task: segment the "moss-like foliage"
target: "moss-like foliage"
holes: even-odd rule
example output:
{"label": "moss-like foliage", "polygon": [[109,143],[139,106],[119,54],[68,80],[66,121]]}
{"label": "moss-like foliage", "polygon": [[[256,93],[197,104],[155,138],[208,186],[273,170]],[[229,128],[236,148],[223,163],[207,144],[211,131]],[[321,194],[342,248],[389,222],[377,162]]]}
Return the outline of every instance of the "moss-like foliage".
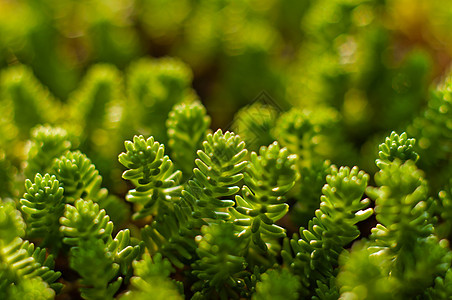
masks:
{"label": "moss-like foliage", "polygon": [[261,275],[261,281],[257,283],[256,288],[256,292],[251,299],[256,300],[260,300],[281,299],[294,300],[299,299],[299,292],[297,291],[301,289],[301,283],[298,278],[292,274],[286,269],[279,270],[269,270]]}
{"label": "moss-like foliage", "polygon": [[64,216],[60,219],[61,226],[60,230],[64,235],[63,242],[71,246],[70,251],[70,267],[80,273],[82,286],[80,290],[81,294],[84,299],[113,299],[116,293],[125,279],[126,283],[132,274],[131,264],[141,253],[141,245],[132,245],[131,243],[129,230],[121,230],[113,240],[111,235],[114,225],[109,219],[104,210],[99,210],[98,204],[88,200],[79,199],[74,206],[67,204]]}
{"label": "moss-like foliage", "polygon": [[452,293],[452,273],[451,269],[448,269],[444,277],[437,277],[435,280],[434,287],[428,290],[426,294],[427,299],[447,299]]}
{"label": "moss-like foliage", "polygon": [[65,203],[73,203],[80,198],[89,199],[96,202],[102,200],[107,194],[106,189],[101,189],[102,178],[99,174],[99,172],[89,158],[84,154],[79,151],[67,151],[66,153],[54,161],[52,171],[63,186],[64,190]]}
{"label": "moss-like foliage", "polygon": [[171,151],[171,156],[179,169],[183,172],[184,178],[187,178],[191,176],[194,165],[194,161],[196,157],[196,153],[201,147],[201,143],[205,140],[210,123],[210,117],[206,115],[206,109],[197,101],[185,102],[174,106],[168,117],[167,124],[169,141],[168,144]]}
{"label": "moss-like foliage", "polygon": [[[0,299],[283,299],[347,300],[354,299],[449,299],[452,294],[452,181],[452,74],[445,64],[452,58],[452,1],[318,0],[314,1],[256,0],[130,0],[72,1],[0,0]],[[429,83],[440,84],[427,90]]]}
{"label": "moss-like foliage", "polygon": [[297,167],[301,176],[288,196],[296,200],[292,213],[293,222],[298,226],[307,226],[308,221],[314,217],[315,210],[319,207],[323,184],[326,184],[326,178],[332,161],[344,156],[344,153],[350,154],[350,148],[346,141],[340,140],[340,118],[337,111],[328,107],[320,107],[314,110],[307,108],[303,109],[293,108],[282,114],[278,119],[276,125],[273,129],[273,134],[282,146],[287,148],[292,153],[298,155]]}
{"label": "moss-like foliage", "polygon": [[[182,173],[175,168],[164,147],[152,137],[137,136],[124,144],[127,151],[119,155],[119,161],[126,169],[122,176],[136,186],[126,194],[126,200],[135,203],[136,216],[128,229],[117,229],[103,207],[110,207],[111,212],[117,212],[119,199],[102,188],[102,179],[92,162],[79,151],[67,151],[57,158],[43,156],[51,167],[41,166],[54,174],[36,174],[33,181],[26,179],[24,195],[20,202],[28,230],[12,202],[3,202],[0,217],[0,270],[3,279],[0,283],[0,294],[5,297],[28,295],[37,298],[50,299],[61,289],[58,272],[53,271],[53,256],[22,238],[26,233],[44,246],[50,246],[53,254],[68,254],[68,266],[80,276],[76,287],[84,299],[145,298],[154,293],[157,298],[178,298],[190,292],[194,299],[289,298],[337,299],[341,297],[380,299],[401,299],[421,297],[432,299],[444,297],[450,289],[452,254],[446,240],[438,238],[437,234],[444,232],[438,224],[448,225],[449,190],[447,186],[439,195],[439,201],[429,196],[427,183],[416,164],[415,141],[402,134],[392,133],[381,146],[377,165],[381,168],[375,177],[376,187],[367,187],[369,176],[357,168],[339,167],[324,162],[320,170],[299,164],[299,157],[275,142],[249,155],[245,144],[237,134],[219,130],[212,134],[207,134],[194,162],[193,177],[185,183],[180,183]],[[326,180],[315,216],[290,239],[286,237],[288,219],[283,217],[290,211],[291,191],[300,176],[299,170],[306,171],[304,185],[311,181],[312,187],[305,186],[301,189],[314,200],[319,183]],[[347,246],[360,236],[358,223],[367,219],[373,212],[363,192],[375,200],[376,225],[369,237],[346,251]],[[51,149],[64,149],[66,136],[48,128],[40,131],[50,142],[55,135]],[[45,143],[33,143],[36,153],[44,153]],[[281,255],[284,265],[278,267]],[[183,275],[185,288],[180,283]],[[388,286],[379,289],[379,284]]]}
{"label": "moss-like foliage", "polygon": [[385,139],[384,143],[379,145],[379,158],[376,162],[377,166],[381,169],[386,165],[392,162],[396,159],[398,159],[401,161],[411,160],[414,162],[418,161],[419,156],[414,150],[415,143],[415,139],[411,138],[408,138],[407,134],[404,131],[400,136],[394,131]]}
{"label": "moss-like foliage", "polygon": [[38,173],[35,177],[33,183],[31,180],[27,179],[25,183],[26,191],[23,197],[20,201],[21,205],[21,210],[26,214],[30,237],[37,237],[43,239],[43,245],[58,246],[61,240],[61,235],[59,231],[59,220],[64,211],[64,204],[63,195],[64,191],[59,182],[54,175],[45,174],[44,176]]}
{"label": "moss-like foliage", "polygon": [[[375,213],[379,223],[372,231],[369,242],[353,248],[349,258],[344,258],[344,273],[339,276],[341,286],[341,292],[359,297],[363,293],[370,294],[373,299],[399,299],[419,297],[425,296],[434,281],[443,282],[447,271],[450,267],[452,257],[446,240],[439,240],[433,233],[431,201],[427,198],[426,182],[422,179],[422,175],[411,160],[402,165],[397,159],[376,175],[376,181],[380,188],[369,190],[369,194],[376,199]],[[371,275],[365,279],[358,279],[359,273],[363,267],[369,270]],[[379,288],[377,283],[386,284],[384,289]],[[354,277],[350,273],[355,273]],[[353,278],[357,279],[354,283]]]}
{"label": "moss-like foliage", "polygon": [[[452,203],[449,176],[447,121],[444,117],[449,99],[449,81],[430,100],[429,113],[418,118],[431,135],[424,137],[440,148],[425,147],[425,139],[419,145],[405,133],[392,132],[379,147],[375,187],[368,187],[369,175],[355,167],[336,167],[336,163],[358,160],[357,144],[363,143],[363,168],[370,170],[367,159],[377,153],[376,139],[389,129],[382,127],[372,140],[360,136],[361,128],[350,129],[354,123],[340,118],[337,112],[360,117],[354,106],[360,91],[343,94],[345,103],[329,107],[326,102],[314,107],[295,108],[279,113],[278,109],[257,102],[241,111],[234,121],[239,134],[220,129],[210,134],[210,119],[191,87],[192,73],[181,61],[165,59],[143,59],[126,72],[127,94],[123,89],[120,70],[108,65],[99,65],[91,69],[82,84],[63,105],[43,96],[46,90],[33,85],[34,78],[23,67],[10,68],[1,82],[3,101],[0,136],[1,195],[0,212],[0,299],[53,299],[62,291],[61,297],[81,297],[85,299],[180,299],[186,297],[197,299],[442,299],[450,296],[452,255],[449,245]],[[13,115],[19,110],[16,100],[27,105],[23,116]],[[432,176],[432,166],[439,162],[439,176]],[[433,159],[425,151],[430,150],[444,155]],[[124,139],[125,150],[114,160]],[[443,177],[427,183],[424,171],[431,178]],[[353,130],[352,136],[344,136],[345,130]],[[55,271],[53,257],[57,257]]]}
{"label": "moss-like foliage", "polygon": [[180,203],[160,212],[157,218],[150,225],[146,225],[141,231],[142,238],[146,246],[150,253],[160,253],[172,261],[172,263],[179,268],[183,268],[185,264],[191,262],[196,256],[196,244],[194,239],[200,230],[193,227],[194,222],[191,215],[192,210],[185,207]]}
{"label": "moss-like foliage", "polygon": [[243,177],[242,171],[246,164],[245,158],[247,151],[239,136],[229,132],[224,133],[220,129],[214,134],[208,134],[203,144],[203,150],[197,152],[199,158],[195,160],[197,167],[193,170],[194,176],[185,186],[180,198],[176,197],[157,216],[154,222],[149,226],[145,226],[142,232],[143,238],[151,253],[158,252],[162,253],[169,258],[176,266],[180,267],[196,258],[196,245],[194,239],[203,224],[209,224],[229,219],[228,207],[234,205],[234,201],[226,198],[232,196],[240,190],[237,184]]}
{"label": "moss-like foliage", "polygon": [[72,147],[69,136],[66,130],[58,127],[42,126],[38,126],[32,130],[31,137],[30,146],[24,172],[27,178],[32,179],[38,173],[44,174],[49,172],[54,159],[59,157]]}
{"label": "moss-like foliage", "polygon": [[230,210],[233,220],[239,231],[239,235],[247,238],[262,251],[266,252],[268,248],[265,242],[266,238],[278,238],[285,237],[285,230],[274,223],[280,219],[287,213],[289,207],[284,201],[284,196],[293,186],[299,175],[296,168],[297,156],[290,154],[286,148],[280,148],[279,144],[274,143],[267,147],[261,147],[258,155],[254,152],[251,153],[250,162],[247,167],[244,180],[245,185],[242,190],[242,196],[236,196],[237,205]]}
{"label": "moss-like foliage", "polygon": [[340,257],[341,271],[338,276],[338,284],[341,288],[342,297],[375,300],[379,299],[386,300],[393,299],[393,293],[394,289],[399,287],[400,283],[393,278],[387,276],[390,269],[390,258],[387,252],[373,252],[365,241],[361,241],[354,244],[350,253],[346,252]]}
{"label": "moss-like foliage", "polygon": [[113,299],[121,284],[122,278],[115,278],[119,270],[119,265],[115,263],[112,255],[107,250],[103,241],[99,239],[91,238],[87,239],[83,239],[78,243],[76,247],[71,248],[71,254],[70,267],[78,272],[82,278],[80,282],[83,286],[81,289],[81,296],[85,299]]}
{"label": "moss-like foliage", "polygon": [[26,279],[21,281],[19,285],[11,285],[7,295],[6,293],[1,296],[7,299],[26,299],[49,300],[55,298],[55,292],[43,281],[36,278]]}
{"label": "moss-like foliage", "polygon": [[[325,289],[324,285],[330,285],[330,278],[336,276],[339,254],[343,251],[344,247],[358,237],[360,233],[356,224],[368,218],[373,212],[372,208],[367,208],[371,202],[367,199],[361,199],[367,186],[369,175],[355,167],[351,169],[347,167],[337,168],[333,166],[331,170],[331,174],[327,176],[327,183],[324,187],[320,207],[306,229],[300,227],[300,236],[296,235],[290,240],[286,239],[282,254],[287,264],[295,274],[299,275],[304,288],[299,292],[305,296],[312,295],[323,293]],[[329,287],[335,289],[334,285]]]}
{"label": "moss-like foliage", "polygon": [[193,169],[194,178],[188,182],[187,187],[181,194],[186,204],[192,207],[193,211],[193,216],[198,219],[204,218],[214,220],[228,220],[230,216],[226,209],[234,205],[234,200],[224,198],[234,196],[240,189],[237,185],[243,178],[242,170],[245,168],[247,151],[244,143],[239,136],[231,132],[223,132],[220,129],[213,134],[209,134],[203,144],[203,150],[197,151],[198,157],[195,161],[197,168]]}
{"label": "moss-like foliage", "polygon": [[111,222],[109,217],[104,210],[100,210],[98,204],[88,200],[79,199],[74,203],[75,207],[67,203],[64,214],[60,221],[61,225],[61,232],[65,235],[63,242],[70,245],[78,245],[82,239],[93,237],[107,242],[111,237],[113,229],[113,223]]}
{"label": "moss-like foliage", "polygon": [[[452,254],[449,249],[448,241],[439,239],[435,234],[434,225],[435,201],[428,196],[428,186],[426,181],[423,177],[423,172],[416,167],[415,162],[418,157],[412,150],[415,140],[408,139],[404,133],[399,137],[393,132],[380,147],[381,152],[377,164],[381,169],[375,176],[375,181],[379,187],[368,187],[367,192],[375,201],[375,210],[376,218],[379,223],[372,230],[369,241],[364,241],[352,248],[351,253],[345,252],[341,261],[342,270],[338,278],[341,293],[343,297],[359,298],[368,296],[369,299],[394,299],[443,297],[448,288],[447,273],[451,265]],[[364,269],[369,276],[360,277]]]}
{"label": "moss-like foliage", "polygon": [[44,299],[51,299],[55,294],[61,290],[62,284],[55,281],[60,277],[61,273],[53,271],[54,263],[52,255],[47,255],[46,250],[35,246],[31,243],[21,238],[24,234],[25,230],[25,224],[20,215],[11,202],[0,202],[0,296],[5,299],[14,299],[14,297],[21,295],[35,295]]}
{"label": "moss-like foliage", "polygon": [[375,189],[369,188],[368,192],[371,197],[375,199],[375,209],[377,221],[380,223],[374,230],[372,235],[376,240],[377,244],[381,243],[389,247],[395,247],[395,252],[399,249],[408,247],[414,243],[418,238],[427,236],[432,233],[433,227],[430,219],[431,217],[433,201],[428,199],[427,188],[427,183],[422,177],[422,173],[411,160],[403,164],[397,159],[394,162],[378,173],[375,178],[376,183],[382,187]]}
{"label": "moss-like foliage", "polygon": [[229,223],[221,223],[208,226],[203,226],[201,230],[202,236],[197,240],[198,244],[197,253],[199,258],[193,265],[193,274],[200,280],[193,285],[193,290],[200,290],[194,295],[195,299],[202,299],[214,297],[215,294],[222,299],[238,298],[241,286],[243,283],[241,272],[245,270],[247,265],[245,258],[243,256],[245,245],[242,237],[236,236],[233,224]]}
{"label": "moss-like foliage", "polygon": [[160,254],[156,254],[152,259],[149,255],[144,255],[142,260],[134,262],[134,277],[132,277],[131,281],[133,289],[120,298],[122,300],[144,300],[149,298],[149,295],[152,295],[153,299],[173,299],[178,300],[184,298],[180,293],[180,289],[182,286],[173,281],[168,276],[175,271],[171,264],[167,259],[163,259]]}
{"label": "moss-like foliage", "polygon": [[159,207],[166,201],[171,201],[171,195],[177,194],[179,188],[178,183],[182,174],[179,170],[174,170],[174,165],[168,156],[164,155],[165,149],[163,145],[156,141],[151,137],[146,139],[142,136],[135,136],[133,141],[125,141],[126,152],[119,155],[119,162],[128,169],[122,174],[123,178],[132,181],[137,188],[129,191],[126,200],[138,204],[137,211],[133,218],[142,218],[151,214],[156,214]]}

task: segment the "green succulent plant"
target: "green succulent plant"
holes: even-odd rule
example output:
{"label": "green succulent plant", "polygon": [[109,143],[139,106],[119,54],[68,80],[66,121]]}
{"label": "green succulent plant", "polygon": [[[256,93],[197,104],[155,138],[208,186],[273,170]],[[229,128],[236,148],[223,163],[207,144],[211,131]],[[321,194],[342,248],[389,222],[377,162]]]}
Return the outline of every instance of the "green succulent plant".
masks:
{"label": "green succulent plant", "polygon": [[[0,299],[13,299],[277,299],[449,299],[452,294],[452,254],[450,247],[452,217],[451,160],[451,102],[452,78],[448,73],[427,97],[429,54],[412,46],[428,44],[423,38],[441,36],[427,27],[425,36],[398,43],[409,32],[396,26],[393,14],[404,20],[413,12],[400,14],[399,1],[328,0],[288,2],[276,0],[257,1],[191,0],[59,1],[57,6],[47,1],[0,1],[0,236]],[[445,16],[449,6],[441,2]],[[151,54],[158,58],[144,57],[140,54]]]}

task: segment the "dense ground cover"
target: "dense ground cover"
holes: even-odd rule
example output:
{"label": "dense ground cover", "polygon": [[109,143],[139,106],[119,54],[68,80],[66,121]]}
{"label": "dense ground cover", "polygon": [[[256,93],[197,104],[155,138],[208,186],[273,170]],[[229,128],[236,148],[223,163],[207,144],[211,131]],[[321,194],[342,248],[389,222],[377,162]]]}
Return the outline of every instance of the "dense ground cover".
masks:
{"label": "dense ground cover", "polygon": [[448,30],[452,9],[442,1],[307,1],[160,1],[0,1],[0,298],[10,299],[149,299],[177,298],[334,299],[448,299],[452,296],[451,253],[449,241],[452,236],[452,76],[448,69],[452,47]]}

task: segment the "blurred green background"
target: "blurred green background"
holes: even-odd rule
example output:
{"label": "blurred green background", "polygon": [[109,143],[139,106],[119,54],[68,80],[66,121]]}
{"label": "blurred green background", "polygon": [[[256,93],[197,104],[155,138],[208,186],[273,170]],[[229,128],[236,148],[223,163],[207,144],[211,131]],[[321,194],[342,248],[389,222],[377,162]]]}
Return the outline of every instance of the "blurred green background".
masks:
{"label": "blurred green background", "polygon": [[[380,116],[409,101],[413,106],[401,118],[406,118],[422,104],[426,86],[442,73],[449,63],[452,49],[452,38],[449,33],[452,20],[452,4],[447,1],[396,0],[380,1],[344,0],[299,1],[257,0],[230,1],[218,0],[124,0],[70,1],[32,0],[28,1],[0,0],[0,65],[4,67],[18,62],[31,66],[36,77],[58,98],[65,101],[91,65],[100,62],[112,63],[120,69],[126,68],[134,59],[144,56],[178,56],[191,67],[194,73],[194,87],[218,124],[223,125],[238,108],[251,101],[265,88],[277,101],[298,105],[315,105],[320,102],[329,104],[341,111],[349,124],[363,123],[373,128],[372,122],[362,122]],[[398,125],[391,115],[379,127]],[[389,104],[385,110],[374,109]],[[222,114],[214,115],[219,109]]]}

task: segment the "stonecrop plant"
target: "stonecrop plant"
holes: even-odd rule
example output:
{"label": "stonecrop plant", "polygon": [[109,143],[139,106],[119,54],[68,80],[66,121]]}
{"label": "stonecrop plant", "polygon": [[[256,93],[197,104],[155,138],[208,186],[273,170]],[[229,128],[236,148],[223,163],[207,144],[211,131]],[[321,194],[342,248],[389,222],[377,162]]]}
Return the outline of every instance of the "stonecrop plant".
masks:
{"label": "stonecrop plant", "polygon": [[[140,59],[124,69],[107,64],[97,64],[89,69],[85,78],[66,101],[60,101],[35,77],[31,68],[18,64],[0,71],[0,299],[326,299],[452,299],[452,253],[449,241],[452,237],[452,73],[432,92],[425,109],[410,119],[411,111],[403,115],[403,128],[386,128],[386,123],[395,124],[395,120],[381,120],[386,137],[376,136],[372,142],[360,138],[369,128],[354,133],[366,145],[354,146],[345,132],[362,121],[344,125],[333,93],[316,107],[308,106],[282,108],[259,99],[237,112],[230,128],[212,128],[217,123],[193,88],[191,68],[178,59],[165,57]],[[362,166],[357,148],[373,148],[373,157]],[[310,26],[327,26],[310,16]],[[337,87],[342,79],[332,76],[330,86]],[[201,1],[206,12],[214,9]],[[380,110],[371,120],[380,118]],[[318,76],[328,70],[320,68]]]}

